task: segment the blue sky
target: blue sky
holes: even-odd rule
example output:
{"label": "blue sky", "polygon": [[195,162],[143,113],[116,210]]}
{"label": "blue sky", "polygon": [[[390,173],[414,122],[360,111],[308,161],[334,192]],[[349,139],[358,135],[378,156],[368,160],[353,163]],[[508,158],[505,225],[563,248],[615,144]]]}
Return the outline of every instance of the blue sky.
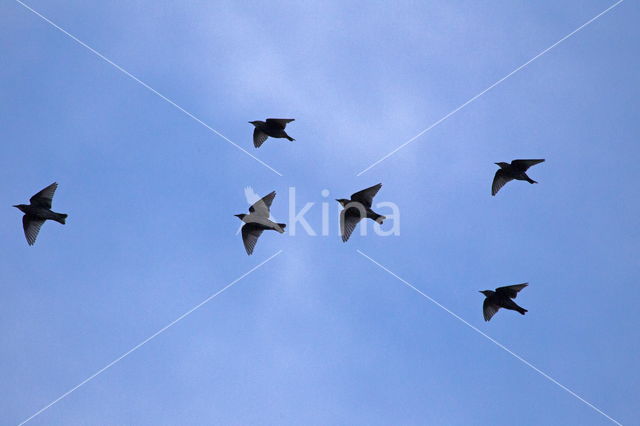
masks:
{"label": "blue sky", "polygon": [[[298,2],[131,2],[31,1],[29,5],[278,170],[278,176],[78,44],[14,1],[0,2],[0,126],[2,130],[0,240],[3,261],[0,306],[0,424],[18,424],[117,357],[275,253],[284,252],[180,322],[29,422],[34,425],[289,424],[605,425],[611,422],[355,252],[366,253],[623,424],[634,424],[640,402],[638,307],[639,192],[638,52],[640,6],[631,0],[623,3],[384,162],[356,178],[357,173],[614,3],[610,1],[397,2],[393,4],[333,1],[310,5]],[[321,202],[330,202],[331,237],[264,233],[251,257],[244,253],[233,214],[245,212],[244,187],[263,193],[278,191],[272,210],[277,219],[288,221],[288,187],[295,187],[298,203],[315,202],[306,218],[315,227],[321,226]],[[400,236],[355,235],[344,245],[337,235],[337,199],[379,182],[384,185],[375,201],[395,202],[401,209]],[[16,205],[55,180],[60,183],[53,209],[70,215],[66,226],[45,223],[34,248],[25,242]],[[528,312],[527,316],[501,310],[489,324],[482,320],[480,290],[530,281],[517,300]],[[548,159],[529,173],[540,185],[512,182],[493,198],[489,189],[497,161],[540,157]],[[259,151],[252,148],[250,120],[295,116],[289,132],[297,141],[268,140]]]}

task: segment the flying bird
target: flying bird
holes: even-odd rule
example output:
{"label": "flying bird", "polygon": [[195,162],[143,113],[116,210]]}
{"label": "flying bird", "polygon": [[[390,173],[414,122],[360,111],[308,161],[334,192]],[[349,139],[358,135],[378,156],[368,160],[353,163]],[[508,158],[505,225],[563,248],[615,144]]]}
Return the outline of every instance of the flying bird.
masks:
{"label": "flying bird", "polygon": [[273,191],[249,207],[249,214],[240,214],[234,215],[245,223],[242,227],[242,238],[247,254],[251,256],[258,239],[264,230],[274,230],[280,233],[284,233],[284,229],[287,225],[283,223],[276,223],[270,220],[270,207],[277,192]]}
{"label": "flying bird", "polygon": [[53,220],[64,225],[68,215],[54,212],[51,210],[52,204],[52,199],[57,188],[58,184],[54,182],[30,198],[30,204],[21,204],[12,206],[17,208],[25,214],[22,219],[25,236],[29,245],[32,246],[35,242],[41,227],[46,220]]}
{"label": "flying bird", "polygon": [[341,211],[340,224],[342,241],[346,243],[359,221],[366,217],[373,220],[379,224],[382,224],[386,217],[375,213],[372,209],[372,203],[373,199],[383,184],[380,183],[371,187],[352,194],[350,200],[346,199],[335,199],[345,208]]}
{"label": "flying bird", "polygon": [[262,121],[250,121],[249,123],[254,125],[253,141],[255,148],[259,148],[266,140],[269,136],[275,138],[285,138],[292,142],[296,139],[290,137],[285,131],[286,124],[295,120],[291,119],[267,118],[266,122]]}
{"label": "flying bird", "polygon": [[519,180],[527,181],[531,184],[537,183],[528,176],[526,172],[530,167],[545,161],[544,159],[518,159],[512,161],[510,164],[505,162],[494,163],[501,168],[495,174],[492,185],[492,195],[495,196],[500,189],[508,182],[514,179]]}
{"label": "flying bird", "polygon": [[512,299],[516,298],[519,291],[526,287],[529,283],[523,283],[514,285],[496,288],[495,291],[489,290],[479,291],[486,296],[483,305],[483,314],[485,321],[489,321],[500,308],[503,308],[516,311],[523,315],[528,311],[515,303]]}

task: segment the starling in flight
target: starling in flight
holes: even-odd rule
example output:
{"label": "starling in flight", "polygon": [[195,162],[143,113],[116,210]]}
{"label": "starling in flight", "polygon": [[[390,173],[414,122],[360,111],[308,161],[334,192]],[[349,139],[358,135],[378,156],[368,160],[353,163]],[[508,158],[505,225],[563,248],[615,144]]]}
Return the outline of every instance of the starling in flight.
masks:
{"label": "starling in flight", "polygon": [[264,230],[275,230],[280,233],[284,233],[284,229],[287,225],[283,223],[276,223],[270,220],[270,209],[272,202],[276,195],[275,190],[252,205],[249,209],[250,214],[240,214],[234,215],[246,223],[242,227],[242,237],[245,248],[248,255],[252,254],[258,239]]}
{"label": "starling in flight", "polygon": [[501,168],[495,174],[492,185],[492,195],[495,196],[498,191],[508,182],[514,179],[527,181],[532,184],[537,183],[537,182],[531,179],[525,172],[532,166],[545,161],[544,159],[531,159],[527,160],[523,159],[519,159],[511,161],[511,164],[503,162],[494,163]]}
{"label": "starling in flight", "polygon": [[296,139],[291,138],[285,131],[286,124],[295,120],[293,119],[287,119],[269,118],[265,121],[250,121],[255,127],[253,135],[253,142],[255,147],[258,148],[263,144],[268,137],[281,138],[285,138],[292,142]]}
{"label": "starling in flight", "polygon": [[344,208],[341,213],[340,222],[341,233],[343,242],[347,242],[355,227],[364,217],[369,218],[380,224],[387,218],[376,213],[371,209],[373,199],[383,184],[380,183],[369,188],[362,190],[351,195],[351,200],[345,199],[336,199]]}
{"label": "starling in flight", "polygon": [[52,199],[57,188],[58,184],[54,182],[30,198],[30,205],[22,204],[12,206],[21,210],[24,214],[22,221],[25,235],[27,241],[30,246],[34,244],[43,223],[47,220],[52,220],[64,224],[68,215],[54,212],[51,210],[52,204]]}
{"label": "starling in flight", "polygon": [[527,310],[517,305],[512,299],[516,298],[519,291],[526,287],[529,283],[523,283],[514,285],[496,288],[495,291],[489,290],[479,291],[486,296],[483,305],[483,313],[485,321],[489,321],[496,312],[501,308],[503,308],[516,311],[523,315],[527,312]]}

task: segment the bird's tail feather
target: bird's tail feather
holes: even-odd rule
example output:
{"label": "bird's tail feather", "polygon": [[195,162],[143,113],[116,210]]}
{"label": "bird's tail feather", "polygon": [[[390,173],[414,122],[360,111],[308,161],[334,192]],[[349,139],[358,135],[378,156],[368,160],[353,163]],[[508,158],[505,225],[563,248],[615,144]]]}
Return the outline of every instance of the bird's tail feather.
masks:
{"label": "bird's tail feather", "polygon": [[521,315],[525,315],[526,311],[527,312],[529,311],[523,308],[519,308],[518,311]]}
{"label": "bird's tail feather", "polygon": [[286,136],[289,141],[295,141],[295,139],[287,135],[288,136]]}
{"label": "bird's tail feather", "polygon": [[55,220],[60,223],[64,225],[66,222],[66,218],[69,216],[66,214],[57,214],[57,218]]}
{"label": "bird's tail feather", "polygon": [[378,215],[378,216],[375,220],[379,225],[383,224],[383,221],[386,220],[386,217],[382,215]]}
{"label": "bird's tail feather", "polygon": [[282,223],[277,223],[278,227],[278,228],[275,229],[280,233],[284,233],[284,230],[286,226],[286,224]]}

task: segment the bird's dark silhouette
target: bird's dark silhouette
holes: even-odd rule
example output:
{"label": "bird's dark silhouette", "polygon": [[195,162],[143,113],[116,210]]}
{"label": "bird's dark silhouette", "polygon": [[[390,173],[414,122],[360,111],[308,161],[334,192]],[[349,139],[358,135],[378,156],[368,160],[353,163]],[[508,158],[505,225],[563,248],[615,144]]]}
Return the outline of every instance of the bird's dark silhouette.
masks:
{"label": "bird's dark silhouette", "polygon": [[275,138],[285,138],[293,142],[295,139],[289,136],[285,131],[286,124],[295,120],[291,119],[267,118],[266,121],[250,121],[249,123],[254,125],[253,140],[255,148],[259,148],[266,140],[269,136]]}
{"label": "bird's dark silhouette", "polygon": [[529,283],[523,283],[514,285],[496,288],[495,291],[489,290],[479,291],[486,296],[483,305],[483,314],[485,321],[489,321],[500,308],[503,308],[516,311],[523,315],[528,311],[515,303],[512,299],[516,298],[519,291],[526,287]]}
{"label": "bird's dark silhouette", "polygon": [[52,204],[52,199],[57,188],[58,184],[54,182],[30,198],[30,204],[21,204],[12,206],[17,208],[25,214],[22,219],[25,236],[29,245],[32,246],[35,242],[41,227],[46,220],[53,220],[64,225],[68,215],[54,212],[51,210]]}
{"label": "bird's dark silhouette", "polygon": [[501,168],[495,174],[492,185],[492,195],[495,196],[500,189],[508,182],[515,179],[526,181],[532,184],[537,183],[528,176],[526,172],[530,167],[545,161],[544,159],[518,159],[512,161],[510,164],[505,162],[494,163]]}
{"label": "bird's dark silhouette", "polygon": [[341,235],[343,243],[347,241],[358,223],[364,218],[368,218],[373,220],[379,224],[382,224],[386,217],[378,214],[372,210],[372,203],[373,199],[383,184],[380,183],[373,186],[355,193],[351,195],[351,199],[335,199],[345,208],[341,211],[340,222]]}
{"label": "bird's dark silhouette", "polygon": [[284,233],[284,229],[287,225],[283,223],[276,223],[270,220],[270,207],[277,192],[273,191],[249,207],[249,214],[240,214],[234,215],[246,223],[242,227],[242,237],[245,249],[248,255],[252,254],[258,239],[264,230],[275,230],[280,233]]}

